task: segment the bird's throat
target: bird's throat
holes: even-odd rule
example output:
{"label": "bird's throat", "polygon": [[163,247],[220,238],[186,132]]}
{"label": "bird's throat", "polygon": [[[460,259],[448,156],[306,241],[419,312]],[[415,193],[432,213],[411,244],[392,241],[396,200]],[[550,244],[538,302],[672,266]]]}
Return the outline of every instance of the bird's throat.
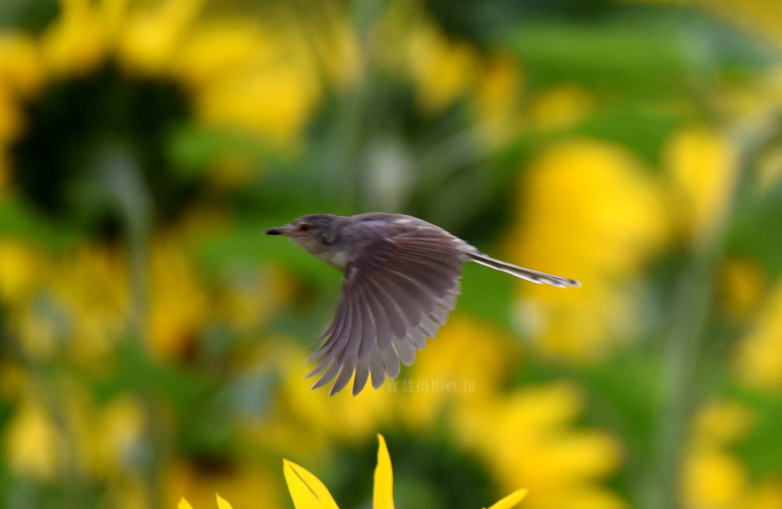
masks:
{"label": "bird's throat", "polygon": [[348,250],[343,250],[332,249],[330,250],[324,250],[319,253],[313,253],[319,258],[340,271],[344,272],[348,262]]}

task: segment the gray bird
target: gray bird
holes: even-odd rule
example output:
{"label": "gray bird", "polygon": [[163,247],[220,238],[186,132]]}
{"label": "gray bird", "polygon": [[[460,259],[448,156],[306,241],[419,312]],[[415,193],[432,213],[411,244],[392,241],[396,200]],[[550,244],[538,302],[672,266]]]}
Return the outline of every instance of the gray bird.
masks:
{"label": "gray bird", "polygon": [[459,291],[463,265],[469,260],[535,283],[545,283],[559,287],[580,287],[578,281],[532,270],[491,258],[463,240],[432,224],[408,215],[373,212],[348,217],[326,214],[311,214],[294,220],[285,226],[268,230],[266,234],[286,236],[299,246],[344,273],[342,296],[331,324],[320,338],[326,341],[309,357],[308,362],[320,361],[308,377],[324,372],[311,389],[316,389],[336,378],[329,395],[337,393],[347,385],[355,372],[352,392],[355,397],[364,387],[370,376],[373,388],[379,388],[387,377],[394,379],[400,372],[400,361],[409,366],[414,362],[415,351],[424,349],[428,338],[434,337],[454,306]]}

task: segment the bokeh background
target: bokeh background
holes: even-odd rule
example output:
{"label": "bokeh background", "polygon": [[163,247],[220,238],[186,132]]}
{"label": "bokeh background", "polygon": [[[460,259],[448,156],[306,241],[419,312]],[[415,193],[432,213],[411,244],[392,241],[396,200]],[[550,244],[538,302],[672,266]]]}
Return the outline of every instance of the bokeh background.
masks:
{"label": "bokeh background", "polygon": [[[782,507],[782,4],[775,0],[588,1],[438,0],[60,0],[3,0],[0,4],[0,507],[172,508],[183,495],[197,508],[214,507],[215,491],[239,508],[292,508],[283,480],[282,457],[306,466],[322,479],[343,509],[369,508],[378,431],[386,435],[394,467],[397,508],[480,508],[518,488],[529,488],[526,509],[778,509]],[[496,257],[583,281],[583,288],[564,290],[525,283],[476,265],[466,267],[457,311],[396,383],[353,396],[309,390],[306,363],[340,296],[340,274],[265,229],[312,212],[351,214],[374,210],[410,213],[440,225]]]}

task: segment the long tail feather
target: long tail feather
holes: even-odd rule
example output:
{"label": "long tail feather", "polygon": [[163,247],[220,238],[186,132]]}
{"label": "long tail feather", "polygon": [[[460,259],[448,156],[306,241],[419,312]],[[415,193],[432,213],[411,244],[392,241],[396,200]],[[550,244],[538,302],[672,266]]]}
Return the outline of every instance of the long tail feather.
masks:
{"label": "long tail feather", "polygon": [[558,287],[580,287],[581,283],[575,280],[532,270],[494,259],[482,253],[470,253],[469,258],[473,261],[486,266],[538,284],[546,283]]}

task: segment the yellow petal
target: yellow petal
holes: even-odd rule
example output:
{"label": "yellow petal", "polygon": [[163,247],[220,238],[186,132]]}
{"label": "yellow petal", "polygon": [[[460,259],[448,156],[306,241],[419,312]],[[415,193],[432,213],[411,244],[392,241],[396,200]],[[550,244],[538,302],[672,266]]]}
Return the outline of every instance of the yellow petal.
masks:
{"label": "yellow petal", "polygon": [[283,460],[284,464],[284,474],[292,500],[296,509],[339,509],[328,490],[318,478],[302,467],[287,460]]}
{"label": "yellow petal", "polygon": [[377,457],[377,463],[374,480],[374,490],[373,509],[394,509],[393,494],[393,475],[390,457],[384,437],[378,433],[379,446]]}
{"label": "yellow petal", "polygon": [[521,489],[514,492],[492,505],[489,509],[511,509],[517,505],[526,495],[529,491],[525,489]]}
{"label": "yellow petal", "polygon": [[183,497],[179,501],[178,505],[178,509],[193,509],[190,503]]}
{"label": "yellow petal", "polygon": [[219,509],[232,509],[232,507],[229,502],[228,502],[216,493],[216,497],[218,508]]}

